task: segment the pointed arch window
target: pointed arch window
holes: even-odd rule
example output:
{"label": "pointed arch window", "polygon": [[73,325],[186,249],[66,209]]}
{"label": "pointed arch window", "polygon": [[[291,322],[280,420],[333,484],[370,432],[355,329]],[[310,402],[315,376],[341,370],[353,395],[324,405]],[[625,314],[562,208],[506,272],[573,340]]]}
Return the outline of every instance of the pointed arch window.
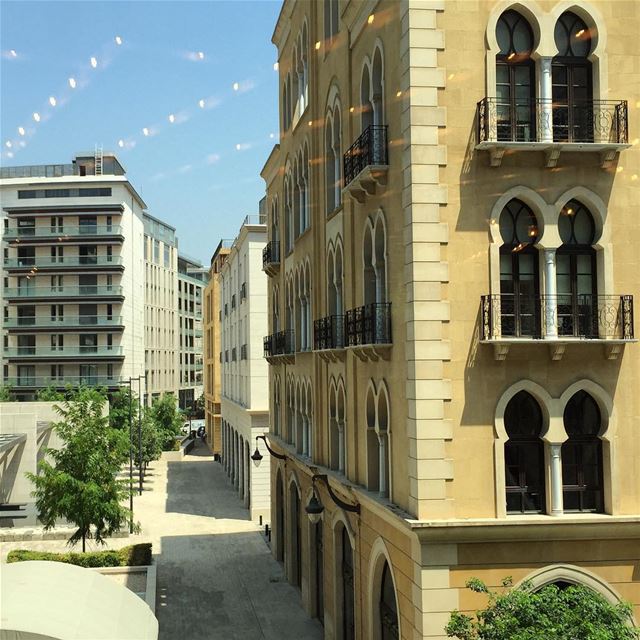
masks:
{"label": "pointed arch window", "polygon": [[341,534],[342,552],[341,574],[342,584],[342,636],[341,640],[355,640],[354,572],[353,553],[350,540],[346,529],[343,525]]}
{"label": "pointed arch window", "polygon": [[559,231],[563,244],[557,251],[556,259],[558,304],[557,309],[559,335],[594,338],[598,337],[597,269],[596,264],[596,252],[593,246],[595,239],[595,222],[589,209],[576,200],[571,200],[562,209],[558,222]]}
{"label": "pointed arch window", "polygon": [[564,512],[604,512],[603,476],[603,455],[602,442],[599,436],[601,428],[601,415],[598,405],[591,395],[581,389],[570,399],[565,408],[564,415],[564,427],[569,437],[562,446],[562,467]]}
{"label": "pointed arch window", "polygon": [[538,223],[532,210],[520,200],[513,199],[506,205],[501,214],[499,224],[503,244],[500,249],[500,310],[502,335],[518,337],[538,337],[540,333],[539,292],[539,266],[536,245],[538,238]]}
{"label": "pointed arch window", "polygon": [[594,142],[592,64],[588,58],[592,49],[592,34],[586,23],[578,16],[571,12],[564,12],[555,24],[554,37],[558,53],[553,59],[552,70],[553,132],[554,141],[563,142]]}
{"label": "pointed arch window", "polygon": [[385,560],[382,572],[380,596],[379,608],[381,629],[380,634],[381,640],[399,640],[398,612],[397,608],[395,590],[388,564]]}
{"label": "pointed arch window", "polygon": [[536,400],[527,391],[519,391],[509,402],[505,410],[504,421],[508,439],[505,443],[505,470],[506,504],[507,513],[542,513],[545,507],[544,472],[544,449],[540,436],[543,425],[542,411]]}
{"label": "pointed arch window", "polygon": [[500,50],[496,57],[496,116],[498,140],[511,141],[536,141],[535,69],[531,54],[534,44],[533,33],[529,24],[523,16],[514,10],[508,10],[500,16],[496,29],[496,36]]}

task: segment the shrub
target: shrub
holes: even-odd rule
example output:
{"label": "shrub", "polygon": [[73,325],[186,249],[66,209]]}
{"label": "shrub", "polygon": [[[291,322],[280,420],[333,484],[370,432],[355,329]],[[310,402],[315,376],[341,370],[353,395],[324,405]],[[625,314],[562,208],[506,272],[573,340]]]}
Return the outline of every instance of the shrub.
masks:
{"label": "shrub", "polygon": [[67,563],[87,568],[127,566],[143,566],[151,564],[152,548],[151,542],[127,546],[120,549],[94,552],[78,553],[70,552],[64,553],[44,552],[28,550],[14,550],[9,553],[7,559],[8,563],[35,560],[60,562]]}

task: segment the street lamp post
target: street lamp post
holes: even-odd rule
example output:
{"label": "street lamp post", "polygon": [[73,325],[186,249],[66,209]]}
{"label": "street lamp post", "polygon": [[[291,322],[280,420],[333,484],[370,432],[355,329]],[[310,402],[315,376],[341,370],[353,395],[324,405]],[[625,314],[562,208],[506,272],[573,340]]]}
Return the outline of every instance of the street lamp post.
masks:
{"label": "street lamp post", "polygon": [[133,448],[132,425],[132,378],[130,377],[128,381],[129,387],[129,478],[130,510],[129,529],[131,535],[133,532]]}
{"label": "street lamp post", "polygon": [[327,474],[313,474],[312,481],[313,493],[305,509],[310,521],[315,524],[320,521],[321,516],[324,510],[324,507],[321,502],[315,485],[316,480],[324,482],[328,490],[329,495],[335,504],[344,510],[353,513],[360,514],[360,504],[357,503],[353,505],[345,502],[334,492],[329,482]]}
{"label": "street lamp post", "polygon": [[270,448],[267,440],[265,435],[257,435],[256,438],[256,448],[254,452],[251,456],[252,462],[253,460],[255,466],[258,467],[262,461],[263,457],[258,448],[258,440],[263,440],[268,451],[274,458],[282,460],[286,460],[287,456],[283,454],[279,454]]}

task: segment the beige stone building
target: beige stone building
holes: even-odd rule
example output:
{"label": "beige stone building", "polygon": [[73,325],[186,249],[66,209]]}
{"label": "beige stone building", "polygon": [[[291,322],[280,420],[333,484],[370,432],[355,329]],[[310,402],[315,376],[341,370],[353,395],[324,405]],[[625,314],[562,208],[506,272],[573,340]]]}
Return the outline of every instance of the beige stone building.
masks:
{"label": "beige stone building", "polygon": [[204,369],[203,373],[205,406],[205,424],[207,432],[207,440],[214,454],[220,454],[222,446],[221,437],[221,371],[222,355],[220,337],[221,316],[220,297],[220,271],[228,256],[233,240],[226,240],[222,239],[218,245],[212,257],[209,271],[209,280],[204,292],[204,308],[203,319],[204,341]]}
{"label": "beige stone building", "polygon": [[[628,599],[640,620],[640,470],[639,351],[634,339],[633,298],[640,293],[637,208],[640,161],[637,106],[640,102],[640,3],[629,1],[384,0],[312,2],[285,0],[273,36],[279,61],[281,137],[265,165],[269,238],[262,260],[269,277],[269,333],[263,346],[269,363],[273,549],[310,614],[322,619],[327,639],[442,638],[451,609],[474,610],[482,602],[463,587],[475,575],[495,587],[505,575],[541,586],[551,582],[587,584],[610,600]],[[308,505],[318,521],[315,525],[304,514]]]}

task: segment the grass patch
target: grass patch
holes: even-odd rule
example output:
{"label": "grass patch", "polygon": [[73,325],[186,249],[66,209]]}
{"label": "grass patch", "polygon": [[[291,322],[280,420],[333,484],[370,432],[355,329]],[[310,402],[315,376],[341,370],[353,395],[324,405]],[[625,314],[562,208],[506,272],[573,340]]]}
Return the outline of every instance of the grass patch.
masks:
{"label": "grass patch", "polygon": [[51,561],[67,563],[87,568],[129,566],[145,566],[151,564],[152,554],[152,543],[142,543],[124,547],[118,550],[111,550],[81,553],[71,552],[61,553],[26,550],[21,549],[8,552],[7,563],[36,560],[43,561]]}

